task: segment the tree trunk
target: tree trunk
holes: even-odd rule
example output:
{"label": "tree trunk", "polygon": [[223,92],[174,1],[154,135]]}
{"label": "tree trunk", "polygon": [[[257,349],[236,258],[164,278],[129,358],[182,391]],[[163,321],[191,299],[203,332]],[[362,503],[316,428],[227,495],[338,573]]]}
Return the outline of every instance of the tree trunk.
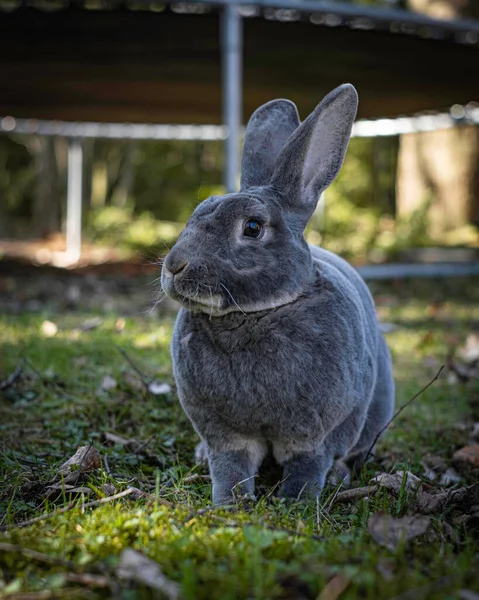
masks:
{"label": "tree trunk", "polygon": [[[400,139],[396,188],[397,196],[397,211],[400,216],[404,216],[419,208],[427,201],[431,202],[429,213],[430,231],[433,236],[438,236],[447,231],[472,223],[479,224],[479,128],[471,126],[439,131],[402,135]],[[408,8],[438,18],[479,17],[478,5],[469,0],[408,0]]]}

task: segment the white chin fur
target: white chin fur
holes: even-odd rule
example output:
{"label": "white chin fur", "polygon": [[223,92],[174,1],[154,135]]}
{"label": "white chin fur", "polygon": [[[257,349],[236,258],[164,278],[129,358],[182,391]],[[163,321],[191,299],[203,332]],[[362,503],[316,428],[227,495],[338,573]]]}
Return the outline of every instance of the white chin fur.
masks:
{"label": "white chin fur", "polygon": [[218,295],[213,295],[212,297],[199,299],[197,298],[194,300],[195,308],[211,316],[222,316],[232,312],[236,312],[245,314],[270,310],[294,302],[299,296],[299,294],[294,295],[288,294],[284,294],[276,298],[266,301],[250,304],[232,305],[222,308],[223,298]]}

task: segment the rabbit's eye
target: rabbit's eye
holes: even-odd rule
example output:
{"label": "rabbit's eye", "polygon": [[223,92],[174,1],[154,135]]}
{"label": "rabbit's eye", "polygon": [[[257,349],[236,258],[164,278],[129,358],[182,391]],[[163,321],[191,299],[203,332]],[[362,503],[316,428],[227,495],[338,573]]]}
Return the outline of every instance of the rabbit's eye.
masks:
{"label": "rabbit's eye", "polygon": [[263,231],[263,224],[257,219],[251,218],[245,221],[243,233],[244,237],[259,238]]}

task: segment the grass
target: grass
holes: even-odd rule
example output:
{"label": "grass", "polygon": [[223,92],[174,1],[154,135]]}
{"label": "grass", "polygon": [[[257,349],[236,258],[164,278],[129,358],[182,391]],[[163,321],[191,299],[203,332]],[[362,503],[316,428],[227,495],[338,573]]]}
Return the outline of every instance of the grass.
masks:
{"label": "grass", "polygon": [[[182,598],[200,600],[265,598],[334,600],[342,589],[340,599],[460,599],[464,589],[479,591],[477,569],[479,550],[477,524],[451,509],[433,516],[429,533],[391,551],[374,541],[367,527],[370,516],[380,511],[398,518],[412,511],[413,498],[405,488],[396,497],[383,490],[365,499],[343,504],[331,504],[337,489],[327,487],[318,503],[287,504],[274,497],[274,491],[266,481],[260,482],[258,503],[234,510],[211,509],[210,483],[203,477],[206,468],[194,464],[193,455],[196,438],[175,397],[168,346],[175,316],[172,312],[144,313],[139,297],[149,302],[146,281],[133,279],[116,284],[119,292],[95,303],[89,295],[89,312],[64,304],[65,288],[52,279],[51,291],[36,293],[41,275],[12,279],[9,299],[19,299],[16,309],[4,303],[0,324],[0,382],[22,364],[22,375],[0,395],[0,525],[9,529],[0,534],[0,542],[40,552],[47,556],[34,558],[11,548],[0,552],[0,596],[7,598],[119,598],[127,600],[162,597],[147,585],[126,583],[113,576],[122,549],[136,548],[159,563],[165,575],[180,585]],[[471,279],[376,286],[374,290],[381,319],[400,325],[388,337],[394,359],[398,407],[409,399],[434,376],[451,347],[460,346],[479,321],[478,286]],[[377,472],[407,470],[424,479],[425,465],[435,461],[450,467],[453,453],[468,442],[473,423],[479,420],[479,385],[475,382],[449,384],[444,376],[396,418],[372,461],[352,484],[365,486]],[[91,490],[72,497],[66,489],[46,499],[46,486],[56,478],[58,467],[81,446],[92,444],[107,461],[82,477],[81,486]],[[172,503],[169,507],[149,498],[127,497],[84,509],[83,504],[105,497],[105,484],[111,484],[117,493],[134,486]],[[173,392],[157,396],[146,391],[136,371],[117,347],[121,347],[145,377],[170,383]],[[65,507],[74,501],[68,510],[24,528],[11,528],[14,523]],[[107,432],[146,443],[140,451],[107,440]],[[109,575],[107,587],[98,585],[100,580],[75,579],[75,574]],[[463,473],[459,486],[478,481],[477,470]],[[42,323],[52,320],[59,330],[53,336]],[[98,327],[88,329],[92,318],[102,319]],[[107,389],[106,377],[113,378],[117,386]],[[53,565],[54,559],[72,562]]]}

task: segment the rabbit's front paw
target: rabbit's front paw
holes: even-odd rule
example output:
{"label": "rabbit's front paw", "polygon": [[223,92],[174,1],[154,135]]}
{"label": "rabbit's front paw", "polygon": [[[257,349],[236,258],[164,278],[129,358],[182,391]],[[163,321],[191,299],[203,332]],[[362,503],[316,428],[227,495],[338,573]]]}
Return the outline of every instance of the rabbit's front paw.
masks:
{"label": "rabbit's front paw", "polygon": [[246,495],[252,496],[254,493],[255,483],[254,479],[261,460],[264,455],[264,448],[259,453],[256,445],[251,444],[240,450],[230,450],[221,452],[209,450],[208,459],[213,486],[212,493],[214,505],[233,504]]}

